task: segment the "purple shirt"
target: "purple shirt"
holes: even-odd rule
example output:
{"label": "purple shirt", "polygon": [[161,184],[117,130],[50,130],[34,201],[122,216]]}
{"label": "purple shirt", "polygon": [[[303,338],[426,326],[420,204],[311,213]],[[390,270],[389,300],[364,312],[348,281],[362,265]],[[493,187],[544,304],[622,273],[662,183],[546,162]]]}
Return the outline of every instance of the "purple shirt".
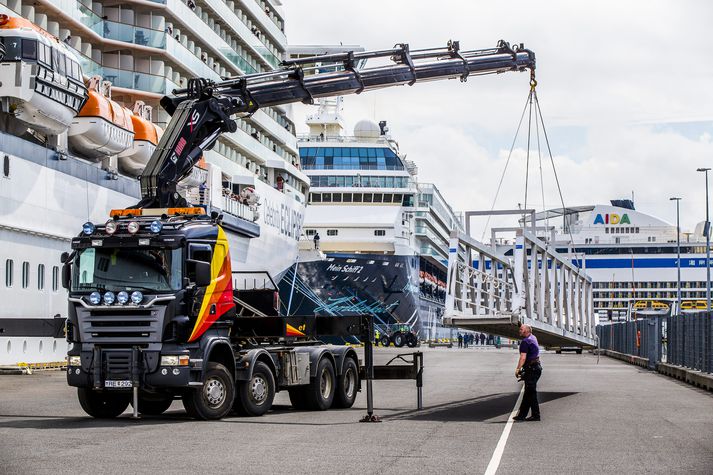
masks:
{"label": "purple shirt", "polygon": [[537,340],[533,333],[531,335],[523,339],[520,344],[519,349],[519,353],[527,353],[526,359],[526,363],[539,357],[539,348]]}

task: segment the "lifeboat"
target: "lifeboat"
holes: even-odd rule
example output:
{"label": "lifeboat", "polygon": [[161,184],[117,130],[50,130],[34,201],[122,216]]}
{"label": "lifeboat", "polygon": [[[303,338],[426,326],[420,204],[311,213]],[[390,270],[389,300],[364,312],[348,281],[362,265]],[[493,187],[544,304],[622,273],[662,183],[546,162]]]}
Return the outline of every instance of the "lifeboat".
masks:
{"label": "lifeboat", "polygon": [[119,166],[122,171],[128,175],[137,176],[141,175],[144,169],[155,149],[163,133],[164,130],[152,123],[152,108],[141,101],[136,101],[133,108],[133,113],[131,117],[134,133],[134,139],[131,147],[119,154]]}
{"label": "lifeboat", "polygon": [[97,160],[117,155],[131,148],[134,136],[134,130],[131,118],[131,111],[111,99],[111,83],[107,81],[101,81],[101,77],[95,76],[89,79],[88,92],[88,99],[72,122],[68,134],[69,144],[76,153],[85,158]]}
{"label": "lifeboat", "polygon": [[87,91],[83,81],[82,70],[76,53],[70,47],[28,20],[23,18],[0,14],[0,41],[4,50],[0,63],[0,97],[1,109],[6,118],[10,117],[17,120],[4,120],[5,127],[9,132],[18,134],[23,132],[28,128],[47,135],[57,135],[65,132],[87,98]]}

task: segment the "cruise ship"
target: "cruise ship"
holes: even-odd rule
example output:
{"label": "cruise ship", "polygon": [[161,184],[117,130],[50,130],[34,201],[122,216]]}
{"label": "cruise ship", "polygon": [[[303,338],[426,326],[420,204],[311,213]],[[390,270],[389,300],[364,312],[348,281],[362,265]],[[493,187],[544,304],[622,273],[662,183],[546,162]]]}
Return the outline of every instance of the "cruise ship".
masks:
{"label": "cruise ship", "polygon": [[[0,366],[63,361],[65,356],[64,321],[67,310],[66,292],[61,288],[60,257],[85,222],[104,223],[110,209],[134,205],[141,199],[138,178],[170,117],[159,107],[159,99],[195,76],[214,80],[270,70],[278,66],[286,51],[283,14],[279,0],[153,0],[98,1],[92,0],[0,0],[0,168],[0,286]],[[232,242],[234,267],[244,272],[267,270],[276,282],[296,260],[309,180],[299,167],[297,140],[289,107],[263,108],[250,117],[238,120],[238,131],[223,135],[213,149],[204,154],[198,169],[180,185],[191,203],[215,206],[259,228],[259,237]]]}
{"label": "cruise ship", "polygon": [[[632,199],[611,200],[611,205],[592,205],[552,209],[535,215],[536,225],[551,229],[552,233],[547,238],[563,252],[574,251],[576,263],[584,267],[593,280],[593,306],[601,321],[627,319],[633,305],[658,302],[665,307],[678,298],[678,284],[677,227],[655,217],[636,210]],[[682,310],[700,310],[706,308],[706,248],[702,222],[693,233],[681,233],[680,257]],[[575,243],[571,247],[562,243]]]}
{"label": "cruise ship", "polygon": [[344,315],[354,313],[373,314],[378,330],[388,334],[395,325],[406,326],[422,339],[436,338],[438,333],[450,334],[441,324],[445,297],[449,234],[453,230],[461,230],[461,222],[434,184],[418,182],[416,163],[406,159],[395,140],[390,136],[386,122],[361,121],[356,124],[353,135],[345,135],[342,116],[342,99],[321,101],[318,112],[306,119],[310,134],[301,137],[298,143],[302,168],[311,181],[300,259],[280,283],[282,311],[287,314]]}

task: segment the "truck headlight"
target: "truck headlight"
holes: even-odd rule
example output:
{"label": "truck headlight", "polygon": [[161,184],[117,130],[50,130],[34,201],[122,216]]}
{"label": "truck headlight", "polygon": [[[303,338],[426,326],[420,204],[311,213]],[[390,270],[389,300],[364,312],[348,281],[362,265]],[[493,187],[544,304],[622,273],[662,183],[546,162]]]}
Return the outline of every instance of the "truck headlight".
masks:
{"label": "truck headlight", "polygon": [[68,366],[81,366],[81,357],[79,356],[68,356]]}
{"label": "truck headlight", "polygon": [[127,226],[127,230],[130,234],[134,234],[138,232],[140,227],[139,223],[134,221],[130,222],[129,222]]}
{"label": "truck headlight", "polygon": [[92,222],[87,222],[83,224],[83,229],[82,227],[83,232],[85,235],[89,235],[93,234],[95,230],[95,226]]}
{"label": "truck headlight", "polygon": [[150,231],[153,233],[159,233],[162,229],[162,224],[160,221],[156,220],[154,220],[150,225]]}
{"label": "truck headlight", "polygon": [[122,291],[117,294],[117,302],[121,305],[123,305],[127,303],[129,299],[129,295],[126,291]]}
{"label": "truck headlight", "polygon": [[114,234],[117,230],[118,226],[117,222],[113,220],[110,220],[106,222],[105,227],[105,232],[110,235]]}
{"label": "truck headlight", "polygon": [[116,298],[114,293],[110,291],[109,291],[104,294],[103,299],[105,305],[111,305],[115,302],[115,298]]}
{"label": "truck headlight", "polygon": [[189,355],[162,355],[160,361],[160,366],[188,366],[190,361]]}
{"label": "truck headlight", "polygon": [[131,300],[133,304],[138,305],[143,301],[143,294],[139,291],[133,291],[131,295]]}
{"label": "truck headlight", "polygon": [[95,291],[89,295],[89,302],[93,305],[98,305],[101,301],[101,296],[99,292]]}

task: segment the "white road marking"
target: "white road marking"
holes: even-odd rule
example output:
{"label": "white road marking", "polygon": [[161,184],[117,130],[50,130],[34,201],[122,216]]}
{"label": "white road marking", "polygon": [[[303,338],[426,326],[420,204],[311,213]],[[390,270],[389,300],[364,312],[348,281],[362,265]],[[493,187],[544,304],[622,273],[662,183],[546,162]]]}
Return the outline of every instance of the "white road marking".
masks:
{"label": "white road marking", "polygon": [[493,454],[484,474],[487,475],[494,475],[497,471],[502,457],[511,428],[514,422],[512,418],[516,415],[523,398],[524,392],[524,384],[515,405],[510,415],[503,431]]}

